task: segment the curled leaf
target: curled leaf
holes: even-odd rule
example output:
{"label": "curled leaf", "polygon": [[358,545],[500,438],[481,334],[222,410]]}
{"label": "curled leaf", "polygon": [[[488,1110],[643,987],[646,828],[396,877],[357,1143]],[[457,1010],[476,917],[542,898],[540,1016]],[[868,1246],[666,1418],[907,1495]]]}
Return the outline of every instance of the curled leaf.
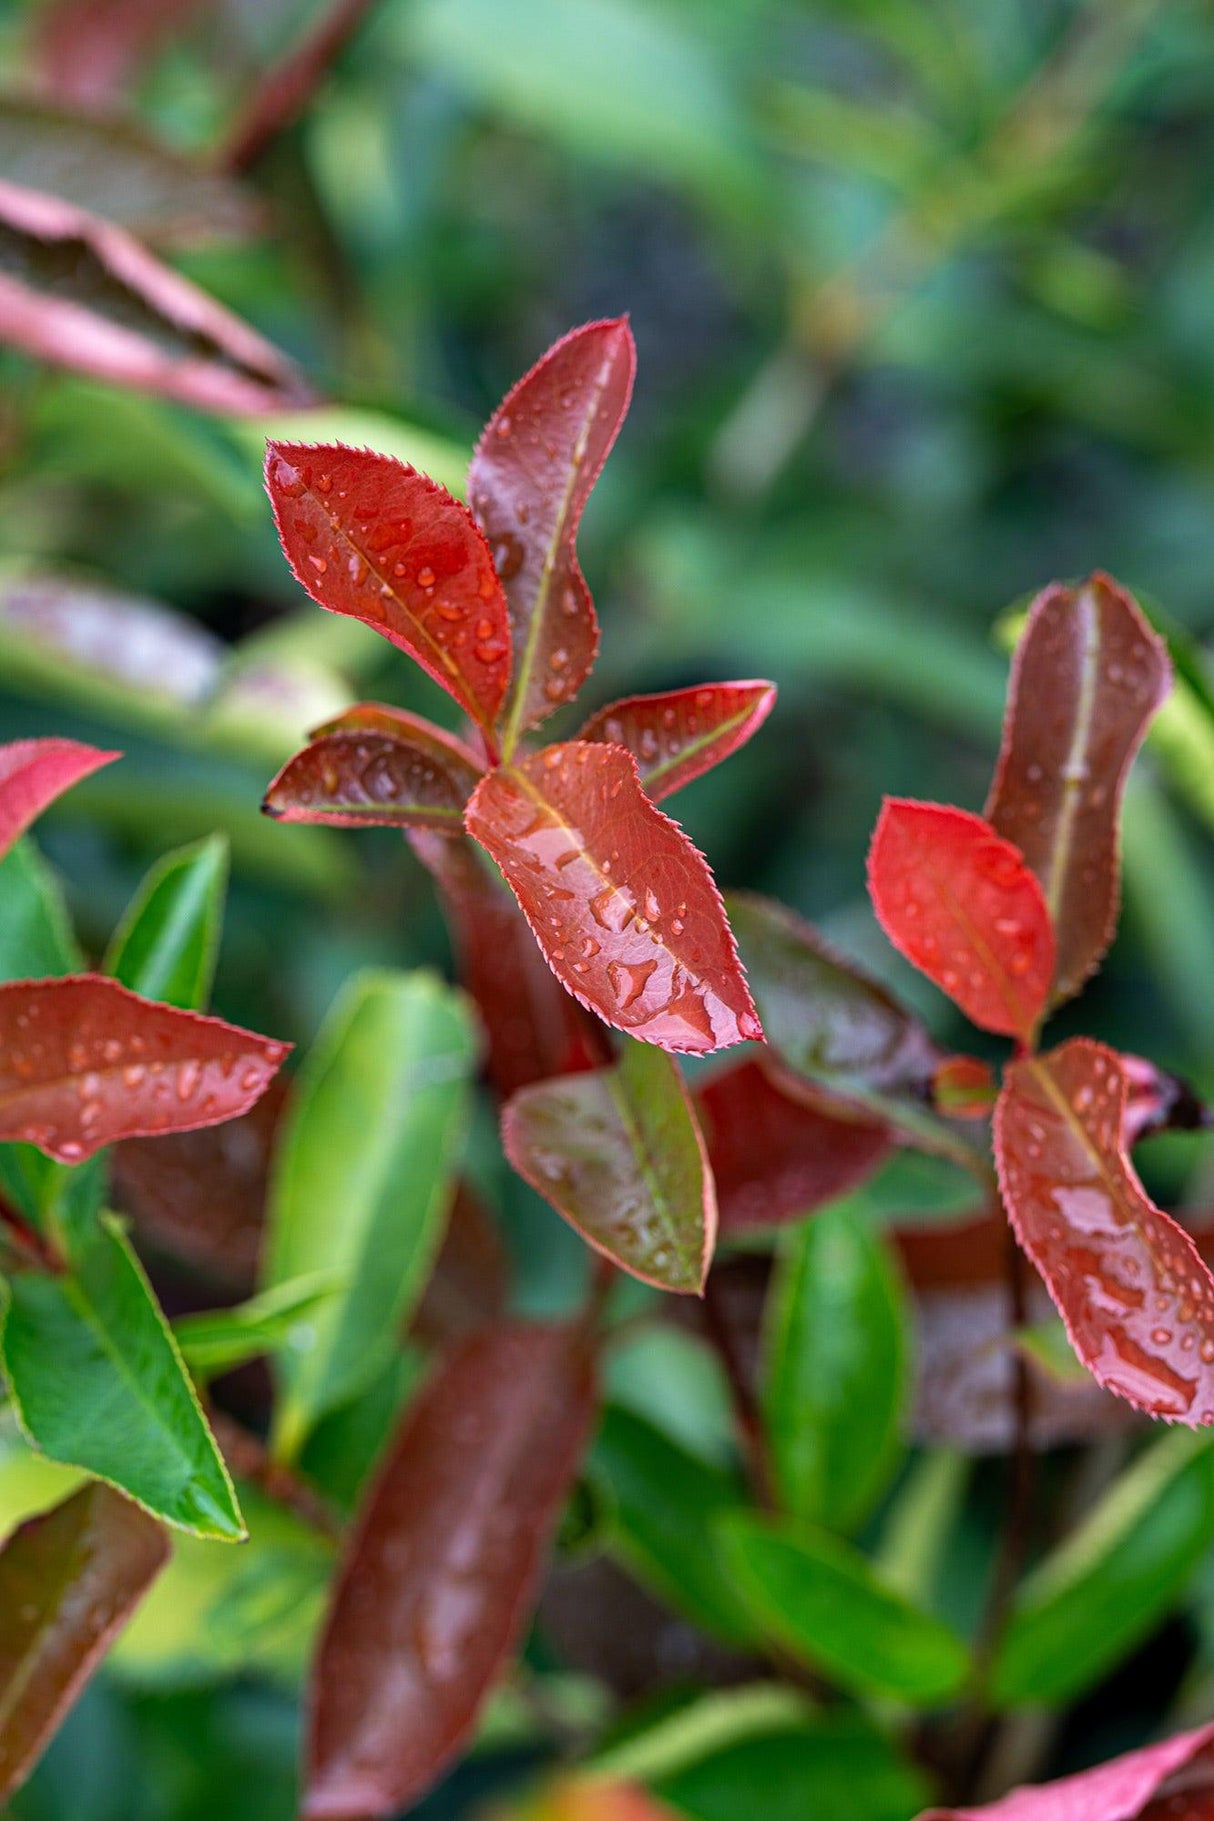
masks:
{"label": "curled leaf", "polygon": [[0,747],[0,856],[4,855],[23,832],[59,796],[93,772],[121,756],[118,752],[104,751],[71,740],[48,738],[17,741]]}
{"label": "curled leaf", "polygon": [[406,731],[388,730],[386,725],[343,727],[322,734],[288,762],[268,788],[262,808],[278,820],[343,826],[388,826],[429,827],[461,835],[464,805],[483,772],[474,755],[457,739],[413,716],[417,724]]}
{"label": "curled leaf", "polygon": [[658,802],[720,763],[748,741],[767,718],[776,700],[776,686],[764,680],[717,684],[622,699],[598,711],[580,731],[579,740],[608,742],[625,748],[636,759],[643,788],[652,801]]}
{"label": "curled leaf", "polygon": [[1208,1725],[1138,1751],[1130,1752],[1095,1768],[1043,1785],[1018,1789],[1000,1801],[977,1808],[935,1808],[921,1815],[918,1821],[1206,1821],[1214,1795],[1214,1725]]}
{"label": "curled leaf", "polygon": [[555,974],[580,1002],[610,1024],[665,1049],[702,1053],[762,1035],[717,889],[705,861],[680,828],[654,807],[640,788],[635,761],[619,747],[581,742],[553,746],[512,768],[494,771],[481,781],[467,808],[466,827],[499,864]]}

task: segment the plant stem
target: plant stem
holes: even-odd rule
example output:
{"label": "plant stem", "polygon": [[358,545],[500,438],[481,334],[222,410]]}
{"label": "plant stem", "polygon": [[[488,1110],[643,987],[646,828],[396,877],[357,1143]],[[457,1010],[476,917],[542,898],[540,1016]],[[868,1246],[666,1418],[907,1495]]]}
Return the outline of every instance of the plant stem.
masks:
{"label": "plant stem", "polygon": [[264,1442],[224,1412],[212,1408],[208,1413],[208,1420],[232,1473],[254,1484],[275,1502],[289,1510],[310,1528],[335,1541],[341,1540],[344,1528],[340,1518],[320,1493],[291,1469],[274,1460]]}
{"label": "plant stem", "polygon": [[308,35],[271,69],[251,97],[217,158],[221,168],[237,175],[245,172],[256,164],[274,140],[300,116],[327,71],[370,10],[373,0],[336,0]]}
{"label": "plant stem", "polygon": [[17,1254],[19,1265],[59,1275],[64,1269],[64,1263],[48,1239],[2,1197],[0,1197],[0,1242]]}

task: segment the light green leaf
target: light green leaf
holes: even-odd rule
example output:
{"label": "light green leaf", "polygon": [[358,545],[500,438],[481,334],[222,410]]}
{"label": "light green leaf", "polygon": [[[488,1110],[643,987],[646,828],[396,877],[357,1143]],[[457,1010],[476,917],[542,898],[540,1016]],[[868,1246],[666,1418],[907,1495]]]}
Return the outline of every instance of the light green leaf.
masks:
{"label": "light green leaf", "polygon": [[350,981],[335,1003],[302,1069],[280,1147],[270,1195],[266,1285],[274,1287],[313,1273],[329,1273],[343,1286],[296,1336],[307,1341],[278,1360],[282,1391],[276,1416],[275,1446],[280,1458],[293,1458],[319,1416],[353,1397],[381,1368],[426,1281],[440,1241],[467,1104],[467,1082],[477,1056],[477,1041],[464,997],[431,974],[368,971]]}
{"label": "light green leaf", "polygon": [[231,1370],[251,1359],[271,1353],[291,1343],[293,1332],[332,1296],[338,1287],[334,1279],[320,1274],[271,1288],[233,1307],[184,1317],[173,1324],[174,1334],[184,1360],[195,1377],[212,1375]]}
{"label": "light green leaf", "polygon": [[144,997],[190,1010],[203,1010],[209,1001],[221,933],[228,866],[228,843],[222,835],[215,835],[163,857],[147,874],[114,934],[102,970]]}

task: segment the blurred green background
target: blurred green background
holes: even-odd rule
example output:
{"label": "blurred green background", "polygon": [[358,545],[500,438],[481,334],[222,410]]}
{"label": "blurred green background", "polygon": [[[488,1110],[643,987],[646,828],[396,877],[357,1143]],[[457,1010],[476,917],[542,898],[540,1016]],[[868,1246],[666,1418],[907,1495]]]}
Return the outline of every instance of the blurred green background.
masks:
{"label": "blurred green background", "polygon": [[[334,408],[322,432],[393,447],[457,486],[478,426],[509,384],[568,326],[629,311],[641,360],[634,409],[586,517],[580,553],[603,623],[603,652],[581,710],[618,694],[732,676],[771,676],[781,701],[754,745],[687,793],[678,812],[724,882],[770,891],[808,914],[962,1039],[941,999],[904,971],[877,937],[863,894],[863,854],[883,791],[981,806],[996,750],[1007,663],[999,621],[1042,584],[1105,567],[1198,642],[1214,622],[1214,15],[1198,4],[1109,0],[379,0],[304,112],[251,173],[268,211],[264,234],[183,250],[176,263],[295,357]],[[256,818],[263,785],[312,721],[358,695],[449,714],[440,694],[384,644],[303,604],[274,539],[258,471],[263,431],[0,355],[0,739],[56,731],[121,745],[130,758],[80,789],[39,827],[94,953],[153,855],[217,826],[234,837],[233,891],[215,1009],[306,1043],[341,980],[359,963],[448,960],[429,884],[394,837],[268,827]],[[1126,919],[1104,976],[1063,1019],[1213,1084],[1213,735],[1200,717],[1154,742],[1128,805]],[[92,1693],[14,1814],[88,1821],[289,1813],[292,1707],[254,1684],[222,1692]],[[201,645],[201,665],[228,664],[220,703],[206,715],[136,679],[118,652],[111,681],[31,644],[10,608],[27,574],[68,574],[167,604],[237,651]],[[162,138],[188,150],[218,143],[263,71],[327,9],[320,0],[222,0],[183,9],[183,29],[141,71],[130,106]],[[519,1212],[516,1239],[538,1305],[572,1256],[563,1230]],[[35,7],[0,5],[0,51],[12,87],[25,79]],[[1155,1148],[1163,1187],[1202,1200],[1192,1140]],[[460,1790],[421,1813],[465,1813]]]}

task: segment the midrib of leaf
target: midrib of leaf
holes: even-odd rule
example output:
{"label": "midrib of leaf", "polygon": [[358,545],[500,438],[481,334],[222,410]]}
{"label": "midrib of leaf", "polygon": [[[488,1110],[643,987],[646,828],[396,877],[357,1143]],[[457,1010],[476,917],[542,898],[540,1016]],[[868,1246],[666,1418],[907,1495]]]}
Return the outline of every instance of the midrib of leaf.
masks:
{"label": "midrib of leaf", "polygon": [[651,787],[674,770],[719,741],[725,739],[747,720],[756,707],[753,702],[726,720],[716,724],[712,729],[681,747],[677,754],[669,757],[645,773],[645,782]]}
{"label": "midrib of leaf", "polygon": [[45,1611],[32,1636],[21,1663],[0,1698],[0,1737],[6,1732],[12,1717],[27,1689],[40,1660],[40,1647],[53,1627],[60,1612],[62,1600],[73,1580],[77,1562],[82,1552],[83,1540],[78,1538],[54,1584],[54,1606]]}
{"label": "midrib of leaf", "polygon": [[688,1250],[679,1236],[676,1223],[670,1211],[670,1204],[662,1189],[660,1179],[638,1121],[634,1118],[630,1095],[624,1085],[622,1068],[617,1067],[608,1072],[607,1085],[633,1149],[642,1179],[650,1195],[651,1203],[659,1213],[661,1229],[673,1252],[685,1260]]}
{"label": "midrib of leaf", "polygon": [[1090,739],[1096,692],[1095,688],[1100,646],[1098,622],[1090,592],[1086,587],[1078,593],[1076,604],[1080,625],[1080,674],[1071,739],[1061,774],[1062,792],[1053,838],[1041,881],[1051,920],[1057,928],[1060,905],[1070,861],[1081,788],[1086,779],[1084,755]]}

